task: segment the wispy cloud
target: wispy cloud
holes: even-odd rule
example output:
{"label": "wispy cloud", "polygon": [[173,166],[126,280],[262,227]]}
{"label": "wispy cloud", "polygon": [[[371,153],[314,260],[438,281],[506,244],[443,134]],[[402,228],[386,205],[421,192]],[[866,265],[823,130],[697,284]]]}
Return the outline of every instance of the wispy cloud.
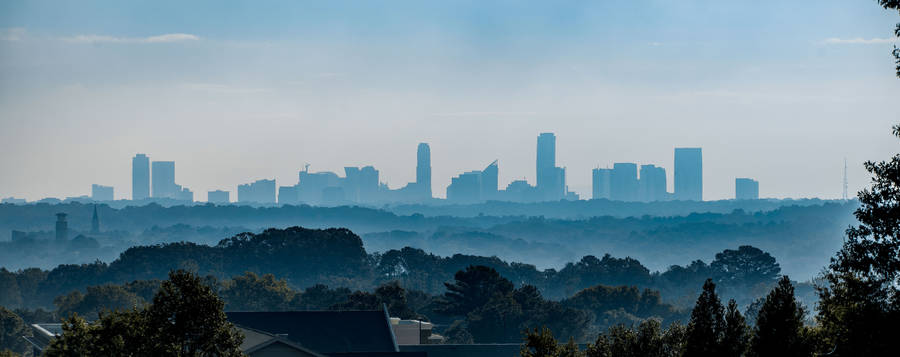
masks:
{"label": "wispy cloud", "polygon": [[823,41],[826,44],[889,44],[893,43],[900,42],[900,38],[873,38],[869,39],[859,38],[850,38],[846,39],[840,38],[829,38]]}
{"label": "wispy cloud", "polygon": [[0,40],[5,41],[21,41],[25,36],[26,32],[25,28],[17,27],[13,28],[0,29]]}
{"label": "wispy cloud", "polygon": [[144,37],[120,37],[100,35],[80,35],[62,38],[63,41],[74,43],[87,43],[87,44],[102,43],[166,43],[192,41],[200,40],[200,37],[192,34],[178,33],[169,33],[171,34],[166,34]]}

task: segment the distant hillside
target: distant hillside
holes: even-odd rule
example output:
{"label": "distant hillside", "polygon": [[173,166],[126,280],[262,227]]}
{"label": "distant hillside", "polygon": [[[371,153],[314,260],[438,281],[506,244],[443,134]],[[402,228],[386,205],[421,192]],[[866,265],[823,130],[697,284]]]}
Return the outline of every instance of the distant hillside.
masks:
{"label": "distant hillside", "polygon": [[90,286],[139,280],[163,279],[172,269],[185,269],[220,279],[240,275],[247,271],[259,274],[272,273],[298,288],[318,284],[355,289],[369,289],[389,281],[397,281],[406,288],[437,294],[444,291],[444,283],[452,280],[455,273],[472,265],[481,265],[493,268],[516,285],[533,284],[547,297],[555,299],[567,298],[583,289],[601,284],[611,286],[627,285],[661,290],[664,298],[681,303],[690,303],[704,280],[709,277],[721,282],[723,294],[733,294],[741,303],[748,303],[759,294],[765,293],[780,271],[779,265],[769,254],[752,247],[744,247],[724,252],[709,264],[697,261],[684,266],[674,266],[662,272],[652,272],[635,259],[587,255],[577,261],[568,263],[561,269],[537,269],[534,265],[504,261],[496,257],[456,254],[444,258],[418,249],[406,248],[375,254],[366,253],[359,236],[346,229],[310,229],[292,227],[285,229],[269,229],[259,234],[242,233],[223,240],[213,246],[190,243],[171,243],[130,248],[109,264],[100,261],[79,265],[61,265],[51,270],[30,269],[12,272],[0,268],[0,306],[49,306],[55,297]]}

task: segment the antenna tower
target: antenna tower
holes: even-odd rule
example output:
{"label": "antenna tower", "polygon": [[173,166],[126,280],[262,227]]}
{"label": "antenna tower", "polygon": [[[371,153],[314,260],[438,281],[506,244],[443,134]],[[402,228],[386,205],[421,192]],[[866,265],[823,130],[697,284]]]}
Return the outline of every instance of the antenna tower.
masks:
{"label": "antenna tower", "polygon": [[847,168],[847,162],[845,157],[844,159],[843,180],[843,184],[842,199],[846,201],[847,199],[848,201],[848,189]]}

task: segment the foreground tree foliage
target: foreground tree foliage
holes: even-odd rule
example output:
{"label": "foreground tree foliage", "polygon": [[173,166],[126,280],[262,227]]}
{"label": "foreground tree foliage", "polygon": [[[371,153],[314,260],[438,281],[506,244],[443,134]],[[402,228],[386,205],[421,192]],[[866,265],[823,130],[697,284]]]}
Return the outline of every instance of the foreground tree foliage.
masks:
{"label": "foreground tree foliage", "polygon": [[252,272],[247,272],[243,275],[235,277],[223,284],[220,294],[223,300],[227,302],[226,308],[231,311],[283,311],[289,309],[297,294],[288,285],[284,279],[277,279],[271,274],[258,275]]}
{"label": "foreground tree foliage", "polygon": [[[879,4],[886,9],[891,10],[895,10],[900,12],[900,0],[878,0]],[[896,60],[896,74],[900,79],[900,50],[895,45],[893,52],[893,54]],[[894,35],[900,37],[900,22],[895,26]]]}
{"label": "foreground tree foliage", "polygon": [[573,339],[570,339],[568,343],[564,345],[559,345],[549,328],[544,327],[540,329],[536,329],[532,332],[528,330],[520,351],[520,356],[525,357],[579,357],[584,355],[578,348]]}
{"label": "foreground tree foliage", "polygon": [[[896,324],[900,316],[900,154],[896,154],[890,161],[866,162],[865,167],[873,176],[871,186],[857,194],[861,205],[854,213],[860,224],[848,229],[843,247],[832,260],[828,270],[825,275],[826,284],[819,288],[818,323],[826,343],[836,356],[889,355],[897,351],[896,337],[900,335],[900,325]],[[898,1],[881,1],[886,7],[891,6],[896,9]],[[893,127],[893,134],[900,139],[900,125]]]}
{"label": "foreground tree foliage", "polygon": [[585,311],[567,307],[559,302],[544,299],[539,290],[532,285],[524,285],[517,289],[510,281],[502,277],[496,270],[483,266],[470,266],[463,271],[457,272],[455,283],[447,283],[447,292],[437,301],[438,313],[457,320],[449,331],[451,335],[464,339],[470,336],[475,343],[514,342],[520,340],[522,331],[533,326],[544,326],[558,335],[571,337],[580,341],[587,335],[591,322],[591,316]]}
{"label": "foreground tree foliage", "polygon": [[0,305],[0,352],[5,351],[12,353],[22,354],[30,349],[30,345],[22,337],[31,335],[31,331],[20,316]]}
{"label": "foreground tree foliage", "polygon": [[163,282],[150,305],[142,309],[120,310],[101,313],[98,320],[90,323],[75,313],[63,322],[63,334],[53,341],[44,353],[48,356],[241,356],[240,345],[244,337],[228,322],[223,310],[224,304],[204,280],[186,271],[174,271],[169,274],[169,279]]}
{"label": "foreground tree foliage", "polygon": [[626,328],[623,324],[612,327],[604,334],[599,335],[594,343],[587,346],[584,355],[588,357],[616,357],[620,356],[633,357],[645,356],[656,357],[673,357],[683,355],[685,348],[685,340],[686,330],[683,325],[674,324],[663,331],[658,321],[651,319],[641,323],[635,328]]}
{"label": "foreground tree foliage", "polygon": [[718,296],[715,291],[715,284],[709,278],[703,286],[703,291],[697,300],[697,303],[692,311],[690,321],[687,328],[687,344],[685,356],[717,356],[722,349],[720,345],[725,328],[724,319],[724,309]]}
{"label": "foreground tree foliage", "polygon": [[767,296],[758,314],[753,338],[750,347],[750,356],[770,356],[777,355],[800,356],[808,356],[812,354],[812,345],[808,339],[808,335],[804,323],[805,311],[796,300],[794,296],[794,288],[787,276],[783,276],[776,287]]}

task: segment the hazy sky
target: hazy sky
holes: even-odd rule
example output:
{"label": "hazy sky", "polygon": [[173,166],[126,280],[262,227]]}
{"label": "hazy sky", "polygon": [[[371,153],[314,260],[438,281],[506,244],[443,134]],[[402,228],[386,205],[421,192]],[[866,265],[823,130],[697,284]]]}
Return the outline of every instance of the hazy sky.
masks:
{"label": "hazy sky", "polygon": [[423,141],[431,144],[434,192],[442,198],[452,175],[482,167],[499,158],[501,187],[523,177],[534,183],[536,136],[545,130],[557,133],[557,163],[566,167],[569,188],[589,198],[592,168],[620,162],[656,163],[668,169],[670,191],[674,146],[703,147],[705,199],[732,198],[735,177],[758,178],[762,197],[840,197],[843,157],[848,159],[851,192],[868,182],[861,161],[887,158],[900,148],[889,127],[900,120],[900,81],[893,76],[892,29],[900,17],[867,0],[721,1],[674,0],[570,1],[21,1],[7,0],[0,3],[0,195],[33,199],[89,194],[91,183],[115,186],[116,198],[131,198],[131,157],[140,151],[154,160],[176,160],[176,182],[192,189],[201,202],[212,189],[235,191],[236,184],[276,177],[278,185],[293,185],[304,162],[314,171],[343,171],[342,166],[374,165],[392,189],[414,179],[416,144]]}

